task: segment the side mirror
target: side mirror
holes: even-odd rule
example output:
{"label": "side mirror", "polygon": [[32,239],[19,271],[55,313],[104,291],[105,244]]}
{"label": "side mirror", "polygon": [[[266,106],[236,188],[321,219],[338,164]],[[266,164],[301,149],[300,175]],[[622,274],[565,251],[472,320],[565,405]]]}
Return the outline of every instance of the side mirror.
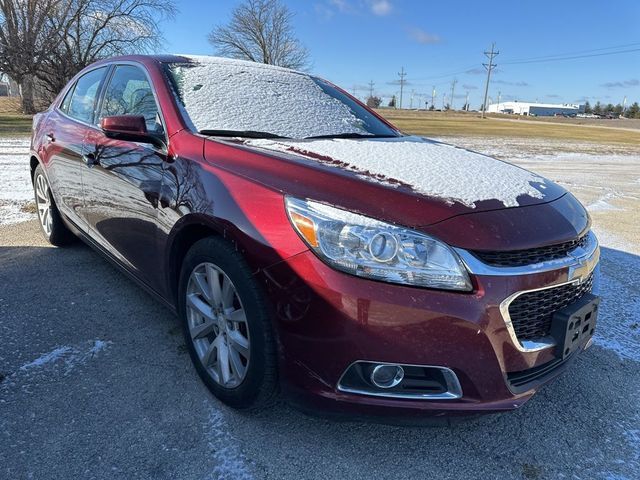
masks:
{"label": "side mirror", "polygon": [[145,120],[143,116],[131,115],[120,115],[118,116],[108,116],[101,119],[100,126],[105,135],[110,138],[121,140],[152,144],[156,146],[163,146],[165,141],[158,135],[148,132]]}

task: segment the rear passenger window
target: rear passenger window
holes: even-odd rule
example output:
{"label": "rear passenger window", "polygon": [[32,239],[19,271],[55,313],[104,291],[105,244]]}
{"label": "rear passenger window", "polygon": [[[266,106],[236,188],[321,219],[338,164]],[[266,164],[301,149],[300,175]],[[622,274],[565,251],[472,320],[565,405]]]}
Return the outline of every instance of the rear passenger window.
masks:
{"label": "rear passenger window", "polygon": [[143,70],[138,67],[129,65],[117,66],[106,89],[99,118],[117,115],[139,115],[144,117],[147,129],[149,132],[161,133],[163,129],[152,88]]}
{"label": "rear passenger window", "polygon": [[92,123],[96,105],[96,97],[98,93],[100,85],[108,67],[101,67],[87,73],[78,80],[71,96],[68,106],[67,114],[73,118],[88,123]]}

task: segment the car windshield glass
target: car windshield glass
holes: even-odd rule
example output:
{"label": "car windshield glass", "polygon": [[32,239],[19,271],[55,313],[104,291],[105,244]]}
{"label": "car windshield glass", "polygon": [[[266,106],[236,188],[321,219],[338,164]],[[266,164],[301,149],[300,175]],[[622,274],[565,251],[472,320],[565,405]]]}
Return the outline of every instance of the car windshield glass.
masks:
{"label": "car windshield glass", "polygon": [[398,132],[387,125],[333,85],[323,80],[301,73],[282,68],[248,62],[207,57],[191,57],[189,62],[165,64],[182,110],[194,130],[202,133],[217,132],[222,136],[224,131],[237,132],[264,132],[266,137],[306,138],[313,137],[329,137],[356,138],[398,136]]}

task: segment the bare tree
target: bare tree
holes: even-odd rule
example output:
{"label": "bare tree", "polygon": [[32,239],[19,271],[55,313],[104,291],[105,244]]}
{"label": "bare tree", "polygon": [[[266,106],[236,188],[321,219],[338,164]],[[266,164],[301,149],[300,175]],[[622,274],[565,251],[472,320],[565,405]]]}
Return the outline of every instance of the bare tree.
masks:
{"label": "bare tree", "polygon": [[34,100],[34,78],[51,49],[55,47],[55,42],[51,40],[52,36],[50,19],[54,16],[64,14],[65,10],[64,0],[0,0],[0,71],[7,74],[18,83],[21,92],[23,111],[27,113],[34,113],[35,109]]}
{"label": "bare tree", "polygon": [[294,35],[292,24],[293,15],[286,6],[278,0],[244,0],[246,1],[234,9],[231,20],[227,26],[217,26],[210,33],[208,39],[220,55],[262,63],[297,69],[301,69],[307,66],[309,55],[307,50]]}
{"label": "bare tree", "polygon": [[157,49],[161,44],[162,34],[160,28],[161,20],[174,16],[175,8],[172,0],[0,0],[0,71],[6,73],[20,85],[24,113],[33,113],[35,109],[33,89],[35,85],[42,88],[50,101],[78,71],[97,60],[114,55],[134,53],[144,53]]}
{"label": "bare tree", "polygon": [[51,19],[53,27],[51,29],[57,37],[55,43],[59,46],[47,56],[37,74],[47,92],[51,95],[57,94],[76,73],[97,60],[111,56],[138,53],[145,53],[156,50],[161,46],[162,36],[159,23],[165,19],[170,18],[176,13],[172,0],[66,0],[72,6],[66,14]]}

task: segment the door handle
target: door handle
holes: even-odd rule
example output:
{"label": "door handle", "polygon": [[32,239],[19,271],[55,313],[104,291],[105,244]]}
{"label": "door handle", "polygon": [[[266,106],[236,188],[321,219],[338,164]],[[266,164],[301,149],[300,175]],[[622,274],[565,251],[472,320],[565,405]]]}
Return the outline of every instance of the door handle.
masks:
{"label": "door handle", "polygon": [[99,164],[99,161],[96,156],[92,153],[87,153],[89,154],[83,154],[82,157],[85,164],[90,168],[94,166],[95,165]]}
{"label": "door handle", "polygon": [[55,138],[52,133],[49,133],[45,135],[45,136],[48,142],[50,143],[55,141]]}

